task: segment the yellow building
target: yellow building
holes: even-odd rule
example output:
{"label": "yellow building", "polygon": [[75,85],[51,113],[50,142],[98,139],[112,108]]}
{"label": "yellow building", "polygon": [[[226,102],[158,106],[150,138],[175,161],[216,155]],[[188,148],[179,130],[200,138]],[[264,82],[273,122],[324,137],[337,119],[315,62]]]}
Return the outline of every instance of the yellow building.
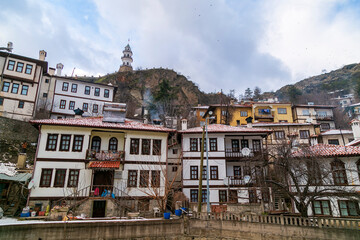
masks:
{"label": "yellow building", "polygon": [[218,104],[213,104],[215,105],[210,105],[206,114],[209,114],[210,111],[212,111],[212,115],[210,115],[216,118],[212,119],[211,119],[210,123],[223,124],[233,126],[237,126],[244,125],[247,123],[245,119],[252,116],[252,106],[249,104],[242,105],[240,104],[222,105]]}
{"label": "yellow building", "polygon": [[274,122],[272,123],[286,122],[293,123],[292,108],[290,103],[264,103],[260,102],[258,103],[253,103],[252,106],[252,116],[254,120],[254,122]]}

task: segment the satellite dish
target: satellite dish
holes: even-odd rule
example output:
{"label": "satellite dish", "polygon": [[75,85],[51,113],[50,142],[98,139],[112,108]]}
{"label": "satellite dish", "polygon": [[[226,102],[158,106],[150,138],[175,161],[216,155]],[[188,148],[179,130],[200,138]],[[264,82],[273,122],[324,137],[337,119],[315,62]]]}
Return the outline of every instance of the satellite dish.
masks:
{"label": "satellite dish", "polygon": [[246,184],[250,182],[251,177],[249,175],[245,175],[244,178],[244,183]]}
{"label": "satellite dish", "polygon": [[30,189],[34,188],[34,185],[35,183],[33,179],[29,182],[28,187],[28,189]]}
{"label": "satellite dish", "polygon": [[249,156],[251,152],[249,148],[243,148],[241,151],[242,155],[247,156]]}
{"label": "satellite dish", "polygon": [[223,182],[225,186],[229,186],[229,177],[225,177],[223,181]]}
{"label": "satellite dish", "polygon": [[312,118],[307,118],[306,121],[308,123],[312,123]]}

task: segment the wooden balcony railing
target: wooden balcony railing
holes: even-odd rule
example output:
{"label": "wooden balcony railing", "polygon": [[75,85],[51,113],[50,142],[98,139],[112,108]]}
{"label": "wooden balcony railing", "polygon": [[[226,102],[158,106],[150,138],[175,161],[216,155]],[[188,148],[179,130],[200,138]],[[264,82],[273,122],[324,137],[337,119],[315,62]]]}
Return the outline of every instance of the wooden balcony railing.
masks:
{"label": "wooden balcony railing", "polygon": [[98,161],[124,161],[125,157],[125,153],[126,152],[122,151],[102,150],[98,151],[88,149],[86,154],[86,158],[87,160]]}
{"label": "wooden balcony railing", "polygon": [[327,121],[325,120],[332,121],[334,119],[332,115],[315,115],[315,118],[318,120],[322,120]]}

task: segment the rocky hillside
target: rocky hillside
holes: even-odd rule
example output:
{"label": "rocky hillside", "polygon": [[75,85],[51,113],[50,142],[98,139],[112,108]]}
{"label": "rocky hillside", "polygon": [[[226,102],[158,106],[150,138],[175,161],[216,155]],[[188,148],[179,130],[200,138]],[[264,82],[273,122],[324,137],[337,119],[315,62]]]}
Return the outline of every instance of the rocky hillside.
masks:
{"label": "rocky hillside", "polygon": [[36,129],[29,123],[11,119],[0,117],[0,158],[2,162],[7,162],[16,163],[18,155],[21,151],[21,146],[24,141],[28,142],[27,153],[27,162],[32,164],[35,156],[36,146],[38,135],[38,130]]}
{"label": "rocky hillside", "polygon": [[179,74],[172,70],[164,69],[150,69],[148,70],[139,70],[131,72],[119,72],[98,78],[86,79],[97,83],[108,84],[110,83],[118,88],[115,97],[115,102],[123,102],[128,104],[128,111],[130,115],[139,114],[138,110],[143,106],[146,108],[150,104],[154,102],[154,97],[159,90],[159,86],[165,79],[169,84],[175,96],[174,105],[179,106],[176,110],[176,115],[181,116],[186,116],[191,108],[192,107],[198,104],[207,104],[218,103],[220,100],[220,95],[215,93],[208,94],[201,91],[199,89],[195,84],[184,76]]}
{"label": "rocky hillside", "polygon": [[360,84],[360,64],[351,64],[343,67],[343,68],[326,73],[316,76],[311,77],[298,82],[292,85],[287,85],[281,88],[272,94],[264,93],[267,97],[274,95],[282,99],[287,98],[290,92],[294,92],[294,87],[302,94],[317,94],[322,93],[337,92],[342,95],[352,93],[358,96],[358,91]]}

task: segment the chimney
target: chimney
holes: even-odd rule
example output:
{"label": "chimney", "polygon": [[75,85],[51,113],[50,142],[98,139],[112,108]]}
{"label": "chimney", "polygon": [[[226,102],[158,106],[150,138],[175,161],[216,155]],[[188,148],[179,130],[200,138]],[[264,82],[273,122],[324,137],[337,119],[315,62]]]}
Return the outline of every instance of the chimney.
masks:
{"label": "chimney", "polygon": [[58,63],[56,66],[57,71],[56,75],[59,76],[61,76],[61,72],[64,66],[62,63]]}
{"label": "chimney", "polygon": [[124,123],[125,122],[126,110],[126,104],[122,103],[105,103],[103,107],[103,112],[104,116],[103,118],[103,122]]}
{"label": "chimney", "polygon": [[187,130],[188,128],[188,120],[186,119],[182,119],[181,122],[181,130]]}
{"label": "chimney", "polygon": [[45,61],[46,55],[47,57],[47,52],[44,50],[40,50],[39,53],[39,60],[44,61]]}
{"label": "chimney", "polygon": [[85,112],[79,108],[78,108],[74,110],[73,110],[75,114],[75,119],[77,119],[82,118],[82,114]]}
{"label": "chimney", "polygon": [[251,117],[249,117],[245,119],[247,122],[247,128],[252,128],[252,122],[253,118]]}
{"label": "chimney", "polygon": [[50,66],[48,73],[50,73],[48,74],[52,76],[55,75],[55,68],[51,68]]}
{"label": "chimney", "polygon": [[352,128],[354,140],[359,140],[360,138],[360,120],[356,119],[355,119],[351,121],[350,124]]}

